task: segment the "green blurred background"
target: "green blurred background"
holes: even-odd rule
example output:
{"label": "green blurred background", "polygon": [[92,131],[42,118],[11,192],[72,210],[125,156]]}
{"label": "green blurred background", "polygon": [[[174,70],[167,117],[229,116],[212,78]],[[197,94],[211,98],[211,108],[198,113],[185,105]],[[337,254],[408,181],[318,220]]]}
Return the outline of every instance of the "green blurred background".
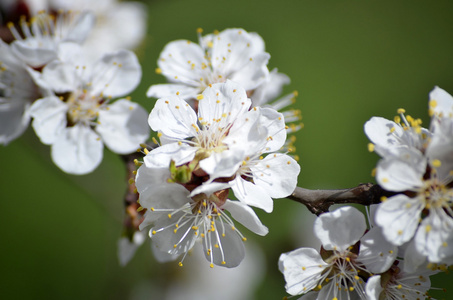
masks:
{"label": "green blurred background", "polygon": [[[291,84],[285,87],[285,92],[300,91],[296,107],[302,110],[305,128],[297,134],[297,153],[300,158],[301,172],[298,185],[307,188],[335,189],[351,187],[363,182],[374,182],[370,174],[377,161],[377,156],[367,151],[367,140],[363,132],[363,124],[373,115],[393,118],[398,108],[404,107],[409,115],[423,118],[425,127],[430,125],[427,110],[428,93],[436,84],[453,94],[453,1],[367,1],[265,0],[257,1],[237,0],[219,1],[189,0],[145,1],[149,9],[149,27],[147,39],[137,52],[142,63],[144,75],[140,86],[131,97],[150,111],[155,101],[146,98],[145,93],[150,84],[164,83],[164,78],[154,73],[158,56],[166,43],[176,39],[196,40],[196,29],[201,26],[206,33],[236,26],[259,33],[265,41],[267,51],[271,54],[270,69],[276,67],[291,78]],[[0,299],[161,299],[158,290],[179,275],[176,263],[158,264],[150,252],[149,243],[144,243],[127,267],[120,267],[117,262],[116,245],[122,226],[123,211],[122,198],[126,188],[125,171],[120,159],[107,150],[102,165],[93,173],[86,176],[72,176],[64,174],[51,163],[49,147],[42,145],[30,128],[23,137],[0,149]],[[250,232],[246,238],[263,246],[265,257],[263,279],[254,293],[256,299],[281,299],[285,294],[283,276],[276,270],[279,254],[308,244],[302,240],[312,238],[312,224],[305,208],[288,200],[276,200],[273,214],[258,213],[271,232],[265,237],[254,237]],[[446,292],[434,291],[430,294],[438,299],[453,299],[453,290],[448,289],[452,276],[436,275],[432,286],[446,288]]]}

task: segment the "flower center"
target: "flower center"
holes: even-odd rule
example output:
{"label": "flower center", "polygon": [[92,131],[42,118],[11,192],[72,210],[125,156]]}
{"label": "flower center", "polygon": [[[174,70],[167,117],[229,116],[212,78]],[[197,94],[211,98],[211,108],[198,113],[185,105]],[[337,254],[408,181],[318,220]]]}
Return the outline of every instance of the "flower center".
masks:
{"label": "flower center", "polygon": [[86,89],[81,92],[77,91],[69,95],[66,101],[69,107],[68,112],[68,119],[71,125],[78,123],[82,123],[86,125],[91,125],[97,118],[99,114],[99,110],[104,100],[99,98],[95,96],[90,95]]}

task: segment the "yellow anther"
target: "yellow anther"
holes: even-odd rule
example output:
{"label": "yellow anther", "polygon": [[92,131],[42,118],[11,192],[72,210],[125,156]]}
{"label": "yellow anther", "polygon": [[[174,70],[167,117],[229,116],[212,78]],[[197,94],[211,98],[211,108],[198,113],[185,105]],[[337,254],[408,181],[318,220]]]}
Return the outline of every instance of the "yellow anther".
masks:
{"label": "yellow anther", "polygon": [[247,241],[247,240],[244,236],[242,239],[244,242]]}
{"label": "yellow anther", "polygon": [[425,230],[427,233],[431,231],[432,228],[431,225],[428,224],[425,228]]}
{"label": "yellow anther", "polygon": [[432,166],[436,168],[437,168],[441,166],[441,161],[437,159],[436,159],[432,161]]}
{"label": "yellow anther", "polygon": [[178,264],[181,268],[183,266],[182,262],[179,262]]}
{"label": "yellow anther", "polygon": [[368,143],[368,150],[369,152],[373,152],[375,148],[375,145],[371,143]]}
{"label": "yellow anther", "polygon": [[170,220],[172,216],[171,214],[170,214],[167,215]]}
{"label": "yellow anther", "polygon": [[174,244],[173,248],[177,248],[177,244]]}
{"label": "yellow anther", "polygon": [[429,101],[429,106],[433,108],[435,108],[437,105],[437,101],[433,99]]}
{"label": "yellow anther", "polygon": [[222,261],[221,264],[224,265],[227,263],[224,261]]}
{"label": "yellow anther", "polygon": [[406,112],[405,109],[401,108],[400,107],[397,111],[398,114],[404,114]]}
{"label": "yellow anther", "polygon": [[129,184],[133,184],[135,182],[134,178],[131,178],[128,180]]}
{"label": "yellow anther", "polygon": [[210,268],[214,268],[214,266],[212,262],[210,265]]}
{"label": "yellow anther", "polygon": [[197,100],[201,100],[205,97],[201,94],[200,94],[199,95],[198,94],[196,98]]}
{"label": "yellow anther", "polygon": [[200,35],[203,31],[203,29],[201,28],[197,28],[197,33],[200,33]]}

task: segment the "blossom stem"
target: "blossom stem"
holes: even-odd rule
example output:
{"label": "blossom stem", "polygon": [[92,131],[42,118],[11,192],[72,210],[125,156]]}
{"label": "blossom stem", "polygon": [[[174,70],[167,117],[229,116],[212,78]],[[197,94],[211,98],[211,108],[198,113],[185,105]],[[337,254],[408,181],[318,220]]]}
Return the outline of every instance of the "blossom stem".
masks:
{"label": "blossom stem", "polygon": [[388,197],[394,194],[383,189],[378,185],[370,183],[364,183],[352,188],[336,190],[311,190],[299,187],[297,187],[291,195],[287,197],[287,198],[298,202],[306,206],[310,212],[318,216],[329,211],[330,206],[336,204],[349,204],[354,203],[366,206],[380,203],[382,197]]}

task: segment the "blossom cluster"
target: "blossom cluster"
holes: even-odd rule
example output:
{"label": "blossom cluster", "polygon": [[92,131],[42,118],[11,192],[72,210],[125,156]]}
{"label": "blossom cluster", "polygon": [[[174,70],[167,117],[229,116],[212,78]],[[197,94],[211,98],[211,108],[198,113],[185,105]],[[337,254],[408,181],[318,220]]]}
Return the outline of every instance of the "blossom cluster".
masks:
{"label": "blossom cluster", "polygon": [[429,129],[423,128],[420,120],[405,114],[404,108],[398,110],[399,116],[395,117],[393,121],[378,117],[374,117],[365,124],[365,131],[372,143],[369,147],[382,157],[376,168],[376,180],[386,190],[398,193],[384,200],[377,209],[376,216],[376,224],[382,228],[385,238],[394,245],[407,247],[406,261],[410,261],[410,268],[414,269],[426,261],[433,263],[444,263],[449,265],[453,263],[453,191],[452,187],[453,177],[453,97],[441,88],[435,87],[429,95],[429,112],[431,119]]}
{"label": "blossom cluster", "polygon": [[287,292],[292,295],[304,295],[299,299],[368,299],[372,300],[387,299],[421,299],[427,297],[427,293],[430,288],[430,276],[438,272],[443,267],[433,264],[422,263],[417,269],[408,271],[406,260],[401,258],[407,250],[401,247],[397,247],[385,239],[380,227],[374,225],[373,217],[368,218],[371,227],[367,229],[365,217],[360,211],[350,206],[344,206],[332,212],[323,214],[315,220],[314,233],[322,244],[320,252],[312,248],[301,248],[281,255],[279,261],[279,269],[284,274]]}
{"label": "blossom cluster", "polygon": [[[265,235],[269,231],[261,222],[251,207],[256,207],[268,212],[273,211],[273,198],[282,198],[291,194],[295,189],[300,168],[295,159],[286,153],[288,148],[287,133],[291,130],[285,123],[285,115],[270,107],[262,107],[255,104],[278,94],[286,80],[286,75],[268,71],[267,64],[270,55],[264,51],[264,43],[259,35],[240,29],[228,29],[222,32],[201,37],[199,46],[189,41],[176,41],[168,44],[160,55],[158,72],[164,74],[171,83],[151,86],[147,95],[159,98],[149,116],[148,123],[152,130],[157,132],[160,140],[159,147],[145,152],[143,163],[138,169],[135,182],[141,207],[146,210],[140,229],[150,227],[149,234],[157,252],[165,253],[174,258],[180,257],[179,262],[181,266],[186,255],[195,244],[200,243],[211,266],[237,267],[244,257],[244,243],[247,239],[235,225],[234,219],[256,234]],[[274,75],[283,80],[270,80]],[[231,199],[230,190],[237,200]]]}
{"label": "blossom cluster", "polygon": [[427,292],[430,287],[429,276],[441,271],[446,271],[453,261],[453,222],[452,215],[453,191],[452,187],[453,175],[453,97],[441,88],[435,87],[429,96],[429,113],[431,120],[429,129],[421,127],[422,121],[405,114],[405,109],[398,109],[398,115],[392,121],[379,117],[372,117],[364,126],[365,132],[371,141],[368,147],[370,151],[374,151],[382,157],[374,171],[379,185],[394,196],[381,198],[382,203],[373,208],[373,216],[368,218],[371,228],[367,229],[364,216],[353,207],[343,207],[333,212],[321,215],[315,222],[314,232],[322,244],[321,252],[308,248],[302,248],[280,256],[280,270],[285,275],[287,292],[293,295],[305,295],[300,299],[419,299],[428,297]]}
{"label": "blossom cluster", "polygon": [[[120,154],[127,154],[133,152],[148,138],[149,130],[146,126],[147,113],[141,106],[124,97],[136,88],[141,79],[141,67],[135,54],[129,50],[121,49],[120,45],[105,43],[98,39],[93,40],[93,35],[100,30],[104,30],[96,11],[83,9],[83,1],[79,1],[73,9],[81,10],[60,10],[56,13],[41,11],[29,18],[23,15],[17,23],[7,23],[12,39],[0,40],[0,143],[6,145],[23,133],[32,119],[32,126],[40,140],[45,144],[51,146],[51,156],[56,165],[64,171],[73,174],[85,174],[94,170],[102,161],[104,144],[114,152]],[[69,9],[67,1],[61,1],[60,7]],[[101,45],[92,45],[97,42]]]}

